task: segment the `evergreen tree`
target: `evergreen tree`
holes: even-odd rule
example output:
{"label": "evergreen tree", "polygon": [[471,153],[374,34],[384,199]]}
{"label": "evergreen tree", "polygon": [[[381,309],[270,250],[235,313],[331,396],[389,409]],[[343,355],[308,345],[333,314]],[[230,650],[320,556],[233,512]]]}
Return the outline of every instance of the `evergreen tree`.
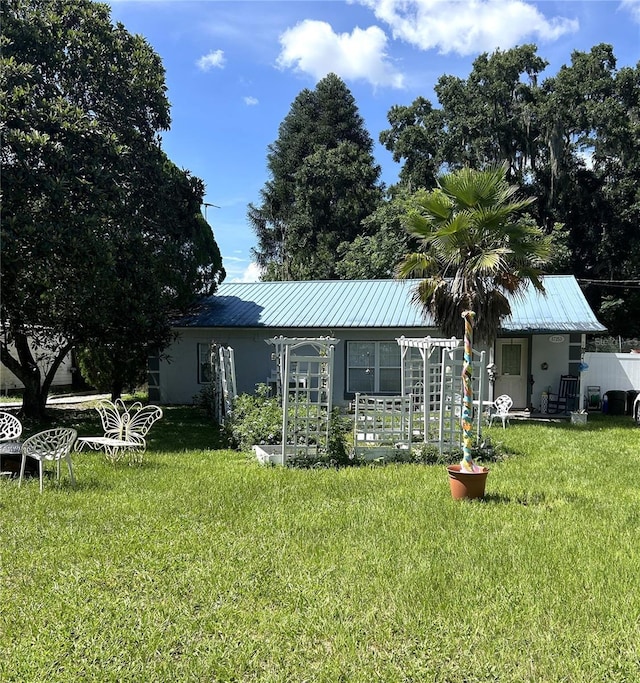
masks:
{"label": "evergreen tree", "polygon": [[269,146],[267,161],[270,178],[261,191],[261,205],[249,205],[248,218],[258,238],[258,244],[252,253],[265,273],[264,278],[276,280],[311,279],[328,279],[336,277],[337,248],[340,243],[350,242],[362,232],[361,221],[374,210],[381,200],[381,189],[378,183],[380,171],[372,155],[373,141],[367,132],[352,95],[342,80],[332,73],[319,82],[313,91],[305,89],[295,99],[288,114],[280,125],[278,139]]}

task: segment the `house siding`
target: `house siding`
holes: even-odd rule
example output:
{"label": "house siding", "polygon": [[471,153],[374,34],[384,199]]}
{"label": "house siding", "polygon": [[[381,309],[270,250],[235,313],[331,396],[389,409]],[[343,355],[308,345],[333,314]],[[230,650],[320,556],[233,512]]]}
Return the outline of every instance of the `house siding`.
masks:
{"label": "house siding", "polygon": [[238,393],[253,393],[257,383],[266,383],[276,368],[272,355],[274,347],[266,341],[277,336],[304,338],[309,337],[330,336],[337,339],[334,360],[334,398],[337,403],[345,403],[350,399],[346,392],[346,353],[348,341],[393,341],[403,335],[408,337],[433,335],[435,331],[429,328],[418,330],[414,328],[361,329],[335,330],[310,328],[302,329],[284,328],[268,330],[198,328],[181,330],[178,338],[171,348],[169,356],[159,360],[160,384],[157,400],[166,404],[178,404],[191,403],[204,386],[197,382],[198,360],[198,344],[208,344],[212,341],[233,347],[236,359],[236,380]]}
{"label": "house siding", "polygon": [[[56,372],[51,385],[53,387],[72,386],[74,377],[73,375],[71,354],[68,354],[63,360]],[[22,390],[24,386],[17,376],[7,368],[4,364],[0,363],[0,392],[7,393],[16,390]],[[40,363],[40,368],[42,373],[46,372],[46,367],[44,363]],[[10,346],[10,352],[15,353]]]}
{"label": "house siding", "polygon": [[[202,300],[189,314],[176,319],[174,328],[180,336],[167,352],[168,358],[160,358],[158,371],[152,372],[154,395],[160,403],[191,403],[203,387],[198,381],[198,344],[216,343],[231,346],[235,351],[237,388],[240,393],[253,393],[257,383],[267,382],[276,368],[271,356],[274,349],[266,340],[278,336],[302,338],[331,337],[338,339],[334,360],[334,400],[344,404],[350,397],[346,392],[346,363],[347,343],[351,341],[394,341],[399,337],[441,336],[421,309],[411,301],[416,281],[387,281],[349,281],[226,283],[220,286],[217,295]],[[560,375],[569,372],[577,373],[582,353],[584,333],[605,331],[588,306],[575,279],[570,276],[549,276],[544,279],[547,297],[533,290],[512,302],[513,316],[504,322],[500,338],[528,338],[527,399],[530,407],[540,407],[542,391],[556,391]],[[492,348],[487,355],[488,363],[494,359]]]}

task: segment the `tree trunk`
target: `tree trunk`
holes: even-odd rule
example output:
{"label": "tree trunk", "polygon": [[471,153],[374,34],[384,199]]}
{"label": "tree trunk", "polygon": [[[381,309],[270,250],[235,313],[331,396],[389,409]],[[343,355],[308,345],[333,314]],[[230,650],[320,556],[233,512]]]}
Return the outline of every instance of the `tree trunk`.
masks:
{"label": "tree trunk", "polygon": [[23,401],[20,413],[25,417],[43,420],[46,416],[46,406],[47,394],[42,391],[40,380],[40,371],[38,371],[21,379],[24,385]]}
{"label": "tree trunk", "polygon": [[6,344],[2,344],[0,351],[0,358],[5,366],[24,384],[23,400],[21,414],[27,417],[41,419],[45,417],[46,395],[42,397],[41,382],[41,374],[28,343],[27,337],[22,333],[17,333],[13,336],[17,359],[10,354]]}
{"label": "tree trunk", "polygon": [[14,344],[18,358],[14,358],[9,352],[6,344],[0,344],[0,361],[24,384],[23,403],[20,411],[23,416],[40,420],[46,418],[46,404],[49,390],[56,372],[72,345],[68,343],[59,349],[43,381],[41,372],[35,360],[26,335],[20,332],[14,334]]}
{"label": "tree trunk", "polygon": [[124,387],[124,383],[120,380],[116,378],[117,379],[113,379],[111,386],[111,400],[112,402],[120,398],[121,398]]}

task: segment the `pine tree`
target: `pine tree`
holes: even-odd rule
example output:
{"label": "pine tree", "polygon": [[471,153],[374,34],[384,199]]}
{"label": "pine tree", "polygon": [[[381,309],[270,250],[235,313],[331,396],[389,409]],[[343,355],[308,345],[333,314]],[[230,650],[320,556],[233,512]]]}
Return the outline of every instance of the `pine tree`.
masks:
{"label": "pine tree", "polygon": [[382,193],[378,181],[380,170],[372,156],[373,142],[366,130],[352,95],[342,80],[334,74],[330,74],[319,82],[313,92],[305,88],[295,99],[288,114],[280,125],[278,139],[269,146],[267,161],[270,178],[261,191],[260,206],[249,205],[248,218],[257,235],[258,244],[252,252],[268,280],[329,279],[336,277],[337,248],[340,243],[353,241],[362,231],[361,222],[380,204]]}

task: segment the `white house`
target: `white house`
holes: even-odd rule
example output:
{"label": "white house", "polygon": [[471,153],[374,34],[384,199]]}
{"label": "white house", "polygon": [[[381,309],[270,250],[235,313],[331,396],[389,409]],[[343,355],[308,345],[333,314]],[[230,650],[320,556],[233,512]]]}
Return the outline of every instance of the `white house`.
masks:
{"label": "white house", "polygon": [[[256,384],[268,382],[275,368],[272,358],[273,348],[265,340],[281,335],[287,337],[336,337],[333,396],[336,403],[346,403],[358,392],[394,395],[400,393],[401,375],[400,349],[396,341],[400,336],[413,337],[440,336],[432,321],[411,298],[418,280],[342,280],[244,283],[223,283],[214,296],[202,299],[189,314],[175,320],[174,327],[179,336],[163,357],[150,358],[149,399],[155,402],[170,404],[190,403],[207,382],[208,354],[211,341],[234,348],[238,392],[252,393]],[[514,400],[514,408],[540,407],[542,391],[557,391],[561,373],[578,375],[584,351],[586,334],[605,332],[605,327],[598,322],[574,277],[557,275],[543,277],[546,296],[529,287],[523,297],[512,300],[512,317],[504,322],[493,348],[488,349],[489,361],[495,362],[497,374],[493,394],[508,393]]]}
{"label": "white house", "polygon": [[[70,352],[65,357],[56,372],[51,386],[55,387],[72,386],[74,379],[74,373],[72,356]],[[16,390],[21,391],[24,387],[20,379],[2,363],[0,363],[0,393],[4,394],[8,394]],[[42,349],[34,347],[34,355],[42,373],[45,374],[50,366],[50,358],[46,351]],[[15,351],[12,345],[9,345],[9,351],[15,356]]]}

